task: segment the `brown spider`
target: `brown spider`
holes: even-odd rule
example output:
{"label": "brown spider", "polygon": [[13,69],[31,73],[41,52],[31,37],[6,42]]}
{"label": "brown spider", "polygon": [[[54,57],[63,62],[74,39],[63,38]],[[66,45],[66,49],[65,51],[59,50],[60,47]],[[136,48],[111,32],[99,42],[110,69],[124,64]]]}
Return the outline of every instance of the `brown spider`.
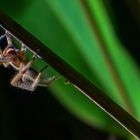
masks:
{"label": "brown spider", "polygon": [[30,61],[27,61],[25,56],[26,52],[26,48],[23,44],[21,48],[22,49],[18,49],[13,45],[11,37],[7,31],[3,36],[0,37],[0,41],[1,40],[6,37],[7,43],[8,44],[2,51],[0,48],[0,64],[2,64],[5,66],[3,67],[8,67],[9,65],[13,67],[17,72],[17,74],[12,78],[11,83],[12,86],[27,90],[32,91],[34,91],[37,86],[47,86],[51,83],[59,78],[59,76],[54,76],[50,78],[46,79],[41,79],[41,75],[43,70],[47,68],[49,66],[47,66],[44,68],[39,72],[36,71],[31,68],[31,66],[34,61],[36,57],[36,54],[33,55]]}

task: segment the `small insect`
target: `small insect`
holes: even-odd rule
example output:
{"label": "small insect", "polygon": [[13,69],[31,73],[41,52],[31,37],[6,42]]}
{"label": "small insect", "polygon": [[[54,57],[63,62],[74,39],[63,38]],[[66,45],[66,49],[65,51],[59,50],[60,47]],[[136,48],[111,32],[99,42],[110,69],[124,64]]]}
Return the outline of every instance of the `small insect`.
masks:
{"label": "small insect", "polygon": [[25,53],[26,55],[26,50],[27,48],[22,43],[21,49],[17,49],[13,43],[10,35],[7,31],[5,34],[0,37],[0,41],[3,41],[1,40],[6,39],[7,45],[3,50],[1,48],[0,51],[0,64],[3,64],[4,66],[5,67],[12,66],[16,71],[17,72],[13,77],[10,83],[11,83],[12,86],[27,90],[32,91],[34,91],[37,86],[47,86],[60,77],[58,76],[54,76],[47,79],[45,79],[41,78],[41,75],[44,70],[48,67],[48,65],[45,67],[39,72],[38,72],[31,68],[32,64],[37,56],[36,55],[36,54],[33,55],[30,61],[27,61],[26,58]]}

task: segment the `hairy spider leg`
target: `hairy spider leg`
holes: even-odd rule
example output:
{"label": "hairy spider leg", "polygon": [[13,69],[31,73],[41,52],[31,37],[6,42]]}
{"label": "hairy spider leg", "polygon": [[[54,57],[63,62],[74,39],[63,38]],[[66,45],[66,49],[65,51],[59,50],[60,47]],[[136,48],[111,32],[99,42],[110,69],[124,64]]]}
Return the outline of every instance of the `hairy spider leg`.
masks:
{"label": "hairy spider leg", "polygon": [[38,82],[38,86],[44,87],[48,87],[51,83],[61,78],[61,76],[59,75],[57,76],[53,76],[47,79],[40,79],[39,84]]}
{"label": "hairy spider leg", "polygon": [[32,83],[32,88],[35,88],[38,84],[40,82],[40,78],[43,71],[47,68],[48,68],[48,65],[47,65],[40,70],[42,71],[40,71],[35,79],[33,85]]}
{"label": "hairy spider leg", "polygon": [[[57,80],[62,76],[59,75],[57,76],[53,76],[47,79],[40,79],[38,83],[38,86],[47,87],[48,86],[53,82]],[[43,68],[40,72],[40,75],[48,66],[47,64],[47,66]]]}
{"label": "hairy spider leg", "polygon": [[[0,46],[0,63],[2,64],[6,61],[4,60],[3,59],[4,55],[3,57],[3,51],[1,47],[1,44]],[[6,34],[5,34],[1,36],[0,37],[0,41],[2,41],[6,36]]]}
{"label": "hairy spider leg", "polygon": [[27,48],[25,45],[25,44],[22,43],[21,46],[21,51],[22,51],[26,52]]}
{"label": "hairy spider leg", "polygon": [[[23,75],[25,75],[27,71],[29,71],[30,68],[35,59],[36,55],[37,54],[34,54],[30,61],[25,65],[22,63],[20,64],[20,68],[19,72],[15,75],[11,82],[11,85],[16,86],[18,86],[18,84],[17,84],[20,79],[22,79]],[[26,83],[25,82],[25,84],[26,84]]]}
{"label": "hairy spider leg", "polygon": [[6,37],[8,46],[11,45],[12,45],[12,40],[10,35],[6,30]]}
{"label": "hairy spider leg", "polygon": [[[13,62],[10,62],[10,64],[15,70],[20,71],[21,70],[23,66],[25,66],[24,62],[25,63],[26,62],[25,58],[26,60],[25,56],[26,52],[27,49],[23,43],[21,45],[21,49],[19,50],[17,49],[15,50],[18,54],[17,58],[19,59],[20,66],[16,66]],[[19,57],[21,58],[18,58]]]}
{"label": "hairy spider leg", "polygon": [[[19,72],[14,78],[16,79],[13,79],[11,85],[15,86],[16,87],[20,87],[18,88],[25,89],[30,91],[34,91],[36,87],[37,87],[40,80],[40,76],[41,76],[43,70],[45,70],[48,66],[48,65],[45,67],[34,77],[34,73],[33,75],[34,72],[28,68],[25,73],[22,74],[22,76]],[[27,66],[26,64],[27,68],[29,65]],[[26,69],[25,67],[24,71]],[[22,71],[23,73],[23,70]]]}
{"label": "hairy spider leg", "polygon": [[0,58],[0,63],[4,65],[4,67],[8,67],[9,66],[11,61],[12,61],[15,56],[14,54],[10,54],[6,56],[7,55],[3,55],[6,54],[7,49],[10,48],[11,48],[11,49],[15,47],[13,46],[11,38],[8,32],[6,30],[6,32],[3,36],[2,35],[0,39],[1,39],[5,37],[6,37],[7,45],[7,47],[3,50],[4,51],[0,50],[1,57]]}

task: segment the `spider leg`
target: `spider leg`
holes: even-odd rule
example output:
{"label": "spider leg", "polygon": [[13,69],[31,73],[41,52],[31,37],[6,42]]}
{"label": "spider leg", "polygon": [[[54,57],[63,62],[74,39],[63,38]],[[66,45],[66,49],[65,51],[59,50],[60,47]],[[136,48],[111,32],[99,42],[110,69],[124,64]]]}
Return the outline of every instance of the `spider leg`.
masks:
{"label": "spider leg", "polygon": [[34,91],[37,86],[40,79],[41,73],[38,73],[37,77],[34,79],[32,84],[31,85],[32,90]]}
{"label": "spider leg", "polygon": [[42,73],[38,73],[36,77],[34,78],[32,75],[32,71],[31,70],[27,70],[24,74],[20,72],[17,74],[15,76],[12,80],[11,83],[12,86],[16,87],[30,91],[34,91],[38,84],[41,74]]}
{"label": "spider leg", "polygon": [[11,64],[8,63],[3,63],[4,67],[6,68]]}
{"label": "spider leg", "polygon": [[53,82],[57,80],[62,76],[59,75],[57,76],[53,76],[47,79],[40,79],[39,84],[38,82],[38,86],[47,87],[48,86]]}
{"label": "spider leg", "polygon": [[[27,89],[31,91],[34,91],[37,86],[40,86],[39,82],[40,84],[40,79],[42,72],[49,66],[47,65],[42,69],[40,69],[42,70],[38,73],[34,79],[32,76],[31,77],[32,73],[32,72],[31,70],[27,71],[31,73],[31,74],[26,73],[28,74],[24,73],[26,74],[26,78],[31,80],[33,82],[27,85],[26,86]],[[47,79],[47,84],[45,79],[44,84],[42,82],[41,86],[46,86],[50,84],[48,83],[50,83],[55,80],[56,80],[56,77],[51,77],[53,78]],[[58,77],[57,78],[58,80]]]}
{"label": "spider leg", "polygon": [[38,73],[36,77],[33,81],[32,85],[31,85],[34,90],[35,88],[35,87],[39,85],[40,79],[42,72],[49,66],[47,65],[42,69],[40,69],[42,70]]}
{"label": "spider leg", "polygon": [[[15,57],[14,55],[11,54],[11,55],[5,56],[3,57],[3,56],[0,56],[0,63],[5,65],[4,66],[6,66],[8,62],[8,63],[13,60],[13,58]],[[9,65],[9,64],[8,65]]]}
{"label": "spider leg", "polygon": [[[37,74],[35,78],[34,79],[32,75],[31,77],[32,74],[32,71],[31,70],[27,71],[31,73],[31,74],[29,74],[27,73],[26,77],[32,81],[32,83],[27,85],[26,88],[31,91],[34,91],[35,89],[39,84],[38,83],[40,82],[40,78],[42,73],[48,66],[49,65],[46,66]],[[25,74],[26,74],[26,73],[25,72]],[[28,86],[28,87],[27,88],[27,86]]]}
{"label": "spider leg", "polygon": [[33,57],[31,59],[26,65],[22,63],[20,65],[20,69],[18,73],[14,76],[11,82],[11,85],[15,86],[16,84],[23,76],[27,71],[28,69],[29,71],[29,67],[30,68],[32,64],[35,59],[35,56],[37,55],[33,55]]}
{"label": "spider leg", "polygon": [[10,33],[6,31],[6,34],[7,46],[5,49],[8,48],[15,48],[16,51],[16,48],[12,41],[12,38],[10,34],[8,34]]}
{"label": "spider leg", "polygon": [[[0,58],[4,57],[3,56],[3,52],[0,44]],[[0,42],[5,38],[6,34],[5,34],[1,36],[0,37]]]}
{"label": "spider leg", "polygon": [[4,35],[0,36],[0,40],[3,40],[5,38],[6,34],[2,34]]}
{"label": "spider leg", "polygon": [[25,66],[21,63],[22,66],[20,70],[23,74],[24,73],[30,68],[32,64],[35,60],[36,56],[36,54],[34,54],[31,59]]}
{"label": "spider leg", "polygon": [[25,44],[22,43],[21,46],[21,51],[22,51],[26,52],[27,48],[26,48]]}
{"label": "spider leg", "polygon": [[6,38],[8,46],[12,44],[12,40],[11,37],[7,31],[6,34]]}
{"label": "spider leg", "polygon": [[[62,76],[59,75],[57,76],[53,76],[47,79],[41,78],[38,83],[38,86],[47,87],[48,86],[53,82],[57,80]],[[40,71],[40,75],[48,66],[47,64],[46,67],[45,67]]]}
{"label": "spider leg", "polygon": [[21,77],[22,79],[23,74],[20,72],[16,74],[13,78],[11,82],[10,82],[12,86],[18,87],[17,84],[19,80],[20,82]]}

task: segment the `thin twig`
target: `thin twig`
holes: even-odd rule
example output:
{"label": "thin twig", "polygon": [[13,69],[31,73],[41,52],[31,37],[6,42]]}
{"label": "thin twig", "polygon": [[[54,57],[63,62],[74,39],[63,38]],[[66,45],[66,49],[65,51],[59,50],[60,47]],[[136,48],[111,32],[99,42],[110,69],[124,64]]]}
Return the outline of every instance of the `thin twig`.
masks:
{"label": "thin twig", "polygon": [[3,27],[11,33],[27,46],[28,46],[28,48],[34,52],[36,52],[52,67],[69,81],[79,90],[86,96],[103,110],[127,130],[134,136],[138,139],[140,138],[140,123],[133,117],[110,98],[107,96],[99,89],[92,83],[85,78],[74,69],[72,67],[59,57],[45,45],[38,40],[32,35],[23,28],[9,17],[3,13],[1,11],[0,13],[0,23],[2,27]]}

